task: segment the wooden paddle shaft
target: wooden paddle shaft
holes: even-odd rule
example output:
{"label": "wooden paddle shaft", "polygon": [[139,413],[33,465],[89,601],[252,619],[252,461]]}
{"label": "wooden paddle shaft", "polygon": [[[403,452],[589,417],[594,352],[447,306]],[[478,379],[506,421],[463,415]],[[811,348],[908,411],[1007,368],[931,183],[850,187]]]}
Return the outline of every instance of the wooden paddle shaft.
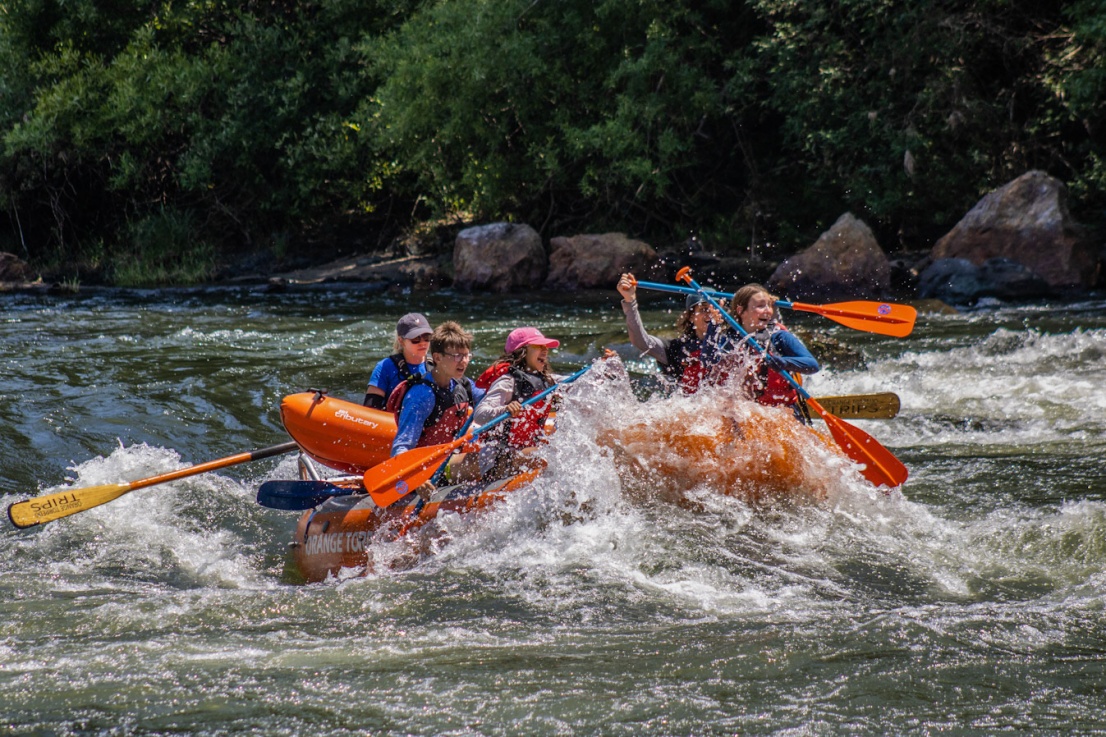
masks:
{"label": "wooden paddle shaft", "polygon": [[65,490],[14,503],[8,507],[8,516],[14,526],[21,529],[49,522],[105,504],[131,491],[251,461],[258,460],[294,451],[299,447],[294,441],[246,453],[242,453],[136,481]]}
{"label": "wooden paddle shaft", "polygon": [[891,392],[859,395],[825,396],[816,398],[822,407],[831,413],[845,419],[890,419],[896,417],[900,408],[900,401],[898,396]]}
{"label": "wooden paddle shaft", "polygon": [[128,490],[135,490],[239,464],[263,459],[291,452],[298,449],[298,444],[293,441],[254,451],[246,452],[199,464],[175,471],[148,478],[126,483]]}

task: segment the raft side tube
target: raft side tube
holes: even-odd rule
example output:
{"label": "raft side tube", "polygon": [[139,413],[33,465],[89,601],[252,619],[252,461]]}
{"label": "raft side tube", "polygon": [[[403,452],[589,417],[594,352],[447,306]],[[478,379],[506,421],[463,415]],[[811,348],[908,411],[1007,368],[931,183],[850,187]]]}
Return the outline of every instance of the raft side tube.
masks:
{"label": "raft side tube", "polygon": [[422,504],[414,493],[385,508],[377,507],[367,495],[357,494],[332,498],[301,516],[290,551],[289,569],[297,582],[313,583],[325,581],[330,576],[337,576],[344,569],[368,573],[374,570],[370,547],[374,542],[401,539],[441,514],[451,512],[462,514],[473,513],[489,508],[512,492],[525,487],[540,474],[541,469],[535,469],[486,485],[478,482],[439,488],[430,502]]}
{"label": "raft side tube", "polygon": [[306,455],[325,466],[347,473],[361,475],[368,469],[388,459],[397,430],[395,418],[392,413],[374,409],[316,392],[303,392],[285,396],[280,405],[282,421],[287,432],[300,446]]}

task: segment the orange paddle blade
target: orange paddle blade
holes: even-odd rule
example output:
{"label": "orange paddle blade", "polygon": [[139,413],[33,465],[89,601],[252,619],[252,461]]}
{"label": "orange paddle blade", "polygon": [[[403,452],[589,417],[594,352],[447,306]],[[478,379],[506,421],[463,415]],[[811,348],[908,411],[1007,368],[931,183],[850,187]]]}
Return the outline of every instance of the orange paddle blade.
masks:
{"label": "orange paddle blade", "polygon": [[377,506],[383,507],[389,506],[414,490],[433,477],[443,461],[469,440],[467,436],[445,444],[415,448],[400,454],[366,471],[363,477],[365,488]]}
{"label": "orange paddle blade", "polygon": [[831,414],[819,405],[815,399],[807,398],[807,404],[818,413],[827,424],[832,436],[847,456],[863,466],[862,475],[876,486],[898,487],[908,479],[909,472],[902,462],[870,435]]}
{"label": "orange paddle blade", "polygon": [[817,305],[795,302],[790,303],[790,309],[818,314],[853,329],[895,337],[905,337],[912,332],[916,318],[916,309],[907,305],[883,302],[863,301],[852,301],[825,305]]}

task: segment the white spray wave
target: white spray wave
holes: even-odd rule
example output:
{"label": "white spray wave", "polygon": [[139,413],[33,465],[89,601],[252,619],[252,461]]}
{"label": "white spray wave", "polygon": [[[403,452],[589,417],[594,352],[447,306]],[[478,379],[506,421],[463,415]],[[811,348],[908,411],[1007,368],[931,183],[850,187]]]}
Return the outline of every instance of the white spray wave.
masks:
{"label": "white spray wave", "polygon": [[969,345],[938,352],[907,352],[900,356],[871,362],[864,372],[826,372],[818,377],[819,391],[826,394],[895,391],[901,398],[902,410],[898,421],[879,424],[892,446],[924,446],[966,442],[975,445],[1028,445],[1094,439],[1106,431],[1106,381],[1106,330],[1078,330],[1057,336],[1032,330],[1016,332],[1001,328]]}
{"label": "white spray wave", "polygon": [[[49,524],[27,536],[7,541],[65,580],[83,582],[77,585],[99,587],[120,573],[127,579],[137,578],[180,586],[252,587],[269,585],[256,568],[251,545],[228,526],[235,514],[250,510],[250,490],[231,480],[214,474],[206,474],[132,491],[111,502]],[[70,484],[43,490],[43,494],[148,477],[187,467],[176,452],[143,444],[118,448],[109,455],[88,460],[70,469],[74,474]]]}
{"label": "white spray wave", "polygon": [[486,515],[443,515],[433,527],[434,543],[417,568],[420,574],[441,575],[447,571],[468,570],[509,581],[513,591],[537,607],[597,617],[596,590],[612,589],[621,597],[649,600],[687,616],[730,617],[771,617],[816,622],[821,616],[852,617],[859,598],[865,607],[885,607],[884,602],[962,602],[969,607],[1002,589],[1011,597],[1075,599],[1085,605],[1087,596],[1104,598],[1092,585],[1106,560],[1102,531],[1106,522],[1106,505],[1089,501],[1055,510],[1012,512],[1008,506],[965,519],[959,511],[907,500],[902,492],[884,493],[863,482],[852,465],[816,442],[810,445],[809,467],[828,488],[825,500],[750,505],[707,484],[686,489],[686,504],[626,493],[626,479],[612,453],[596,440],[606,428],[631,416],[656,420],[678,403],[706,417],[708,407],[701,398],[655,399],[642,404],[616,385],[597,384],[575,393],[561,414],[559,429],[545,452],[549,469],[534,483]]}

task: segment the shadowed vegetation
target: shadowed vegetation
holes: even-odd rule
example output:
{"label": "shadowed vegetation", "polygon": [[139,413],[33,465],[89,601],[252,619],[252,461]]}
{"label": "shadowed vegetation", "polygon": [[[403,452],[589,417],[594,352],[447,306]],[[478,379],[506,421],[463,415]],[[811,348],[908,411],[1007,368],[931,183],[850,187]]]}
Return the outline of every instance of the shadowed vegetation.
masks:
{"label": "shadowed vegetation", "polygon": [[385,246],[421,221],[509,219],[530,222],[547,236],[618,229],[664,246],[697,234],[712,250],[781,256],[805,245],[847,208],[869,223],[887,250],[928,247],[984,193],[1033,168],[1042,169],[1068,183],[1077,217],[1100,228],[1106,215],[1104,144],[1106,117],[1106,24],[1098,2],[954,2],[866,0],[799,3],[788,0],[524,0],[185,2],[1,0],[0,19],[0,245],[39,266],[140,284],[208,280],[225,260],[258,251],[314,258]]}

